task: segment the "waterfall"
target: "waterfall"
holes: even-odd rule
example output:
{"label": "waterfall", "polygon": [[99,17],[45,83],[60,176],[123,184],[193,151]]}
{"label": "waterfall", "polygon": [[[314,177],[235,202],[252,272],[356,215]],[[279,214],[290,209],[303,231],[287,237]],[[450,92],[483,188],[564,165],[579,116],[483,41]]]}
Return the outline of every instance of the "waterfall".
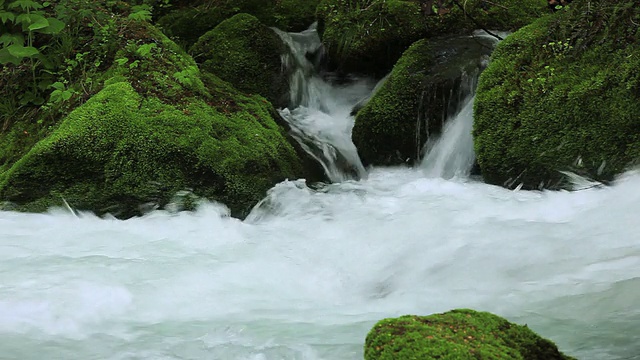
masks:
{"label": "waterfall", "polygon": [[[459,108],[452,116],[448,116],[441,133],[439,137],[428,140],[424,148],[426,154],[420,165],[421,170],[428,176],[449,179],[456,177],[465,178],[469,176],[475,161],[475,156],[472,133],[473,125],[473,108],[477,84],[480,73],[489,64],[484,60],[476,71],[470,74],[462,73],[462,83],[458,92],[459,102]],[[471,36],[492,40],[493,46],[497,45],[497,39],[481,31],[477,31]],[[499,32],[502,38],[506,37],[507,33]]]}
{"label": "waterfall", "polygon": [[463,85],[460,93],[466,93],[464,100],[460,102],[461,108],[454,116],[445,123],[441,136],[433,142],[429,143],[427,146],[428,151],[420,166],[423,171],[430,177],[437,177],[448,179],[455,177],[468,177],[475,162],[475,155],[473,145],[472,131],[473,123],[473,107],[478,74],[467,75],[463,73]]}
{"label": "waterfall", "polygon": [[319,76],[315,61],[322,53],[322,46],[314,25],[305,31],[300,33],[287,33],[274,28],[274,30],[289,47],[290,53],[283,56],[282,61],[283,65],[290,73],[290,103],[288,108],[280,109],[279,113],[290,126],[292,135],[310,155],[322,165],[329,179],[334,182],[338,182],[353,179],[357,180],[366,177],[366,171],[359,158],[356,147],[350,139],[354,121],[351,111],[354,106],[369,96],[376,84],[370,79],[352,78],[339,82],[328,74],[324,76]]}

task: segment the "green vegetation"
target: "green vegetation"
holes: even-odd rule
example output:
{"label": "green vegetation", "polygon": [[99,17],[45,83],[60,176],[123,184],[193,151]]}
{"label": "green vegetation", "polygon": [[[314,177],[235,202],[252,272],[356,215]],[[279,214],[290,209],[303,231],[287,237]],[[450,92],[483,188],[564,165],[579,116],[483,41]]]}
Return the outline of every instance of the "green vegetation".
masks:
{"label": "green vegetation", "polygon": [[507,359],[520,360],[572,360],[559,352],[555,344],[539,336],[525,326],[517,325],[490,313],[463,309],[424,317],[420,316],[404,316],[393,319],[386,319],[377,323],[367,336],[365,346],[365,360],[391,360],[400,359],[481,360]]}
{"label": "green vegetation", "polygon": [[478,0],[459,1],[464,11],[451,0],[430,1],[406,0],[323,0],[318,7],[317,12],[320,33],[329,55],[337,68],[345,72],[360,72],[380,76],[388,72],[403,52],[413,43],[421,38],[468,33],[480,26],[466,16],[468,14],[487,29],[498,30],[514,30],[531,22],[546,12],[546,0],[496,0],[492,1]]}
{"label": "green vegetation", "polygon": [[462,37],[453,38],[447,37],[439,39],[425,39],[417,41],[406,51],[394,67],[386,82],[357,114],[352,136],[363,162],[378,165],[387,165],[398,164],[419,159],[422,148],[429,136],[440,132],[445,114],[455,110],[461,87],[467,86],[464,74],[472,75],[480,70],[483,55],[489,56],[491,44],[487,41]]}
{"label": "green vegetation", "polygon": [[336,63],[340,69],[346,72],[360,72],[370,74],[383,75],[398,59],[401,53],[413,42],[427,35],[419,5],[415,2],[396,0],[323,0],[318,7],[317,16],[320,22],[319,28],[323,42],[328,52],[329,58]]}
{"label": "green vegetation", "polygon": [[[5,171],[37,142],[52,132],[61,118],[101,89],[103,73],[111,64],[117,50],[125,45],[135,35],[139,26],[148,16],[148,7],[128,4],[114,1],[89,2],[77,0],[61,0],[48,2],[19,0],[12,2],[1,2],[0,11],[2,40],[0,78],[0,173]],[[27,50],[15,52],[21,46]]]}
{"label": "green vegetation", "polygon": [[273,30],[261,24],[259,20],[250,14],[238,14],[222,22],[214,29],[202,36],[190,51],[203,70],[210,72],[229,82],[237,89],[253,94],[258,94],[264,96],[276,106],[286,106],[289,91],[288,76],[283,70],[281,56],[289,51],[287,47]]}
{"label": "green vegetation", "polygon": [[48,39],[41,54],[52,64],[52,70],[38,72],[38,81],[49,81],[50,85],[43,95],[47,100],[42,106],[18,103],[21,95],[30,88],[31,70],[25,65],[7,64],[0,75],[1,92],[18,106],[13,109],[2,108],[4,127],[0,134],[0,200],[10,202],[17,210],[40,211],[67,201],[73,208],[127,217],[139,214],[147,208],[166,205],[177,192],[187,190],[195,196],[220,201],[229,206],[234,216],[243,216],[274,184],[287,178],[310,177],[293,141],[276,122],[272,105],[262,97],[245,95],[211,73],[202,73],[193,59],[148,22],[150,14],[146,7],[133,7],[119,2],[93,3],[65,0],[55,6],[58,15],[67,25],[64,31]]}
{"label": "green vegetation", "polygon": [[108,212],[125,217],[139,214],[142,204],[165,205],[179,190],[190,189],[198,196],[218,200],[230,206],[233,215],[242,216],[278,181],[299,176],[302,172],[295,153],[269,114],[269,105],[258,99],[236,97],[233,111],[227,114],[199,99],[190,99],[186,104],[172,105],[164,103],[157,98],[140,96],[128,82],[117,82],[106,87],[85,104],[70,114],[53,134],[40,142],[8,171],[5,181],[0,186],[0,196],[30,211],[41,211],[53,205],[60,205],[63,198],[74,208],[91,210],[101,213]]}
{"label": "green vegetation", "polygon": [[619,1],[607,0],[596,3],[575,2],[554,15],[541,19],[515,33],[499,45],[487,70],[482,74],[475,106],[475,146],[479,164],[486,182],[513,187],[523,184],[526,189],[563,187],[563,176],[560,171],[572,171],[600,180],[610,180],[640,158],[640,76],[637,70],[640,66],[640,10],[633,0]]}
{"label": "green vegetation", "polygon": [[185,3],[183,7],[175,9],[158,20],[158,24],[168,36],[185,48],[189,48],[204,34],[215,27],[223,21],[239,13],[247,13],[253,15],[266,26],[274,26],[285,31],[301,31],[310,26],[315,20],[315,11],[319,0],[199,0]]}

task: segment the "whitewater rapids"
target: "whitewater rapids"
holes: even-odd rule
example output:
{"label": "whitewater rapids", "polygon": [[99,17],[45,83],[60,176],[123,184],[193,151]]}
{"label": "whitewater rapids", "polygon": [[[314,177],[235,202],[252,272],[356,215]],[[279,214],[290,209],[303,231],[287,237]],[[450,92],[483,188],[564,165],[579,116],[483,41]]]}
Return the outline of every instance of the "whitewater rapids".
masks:
{"label": "whitewater rapids", "polygon": [[640,350],[640,239],[637,215],[640,211],[640,173],[629,173],[611,188],[595,188],[574,192],[519,192],[467,180],[429,178],[421,170],[375,169],[367,180],[330,185],[317,191],[307,188],[302,181],[285,182],[276,186],[245,222],[227,216],[223,205],[207,203],[195,212],[172,213],[161,211],[124,221],[58,210],[46,214],[0,213],[0,359],[307,359],[348,360],[362,359],[364,337],[378,319],[405,314],[429,314],[462,307],[491,311],[520,323],[527,323],[533,330],[557,342],[562,351],[582,359],[639,359]]}

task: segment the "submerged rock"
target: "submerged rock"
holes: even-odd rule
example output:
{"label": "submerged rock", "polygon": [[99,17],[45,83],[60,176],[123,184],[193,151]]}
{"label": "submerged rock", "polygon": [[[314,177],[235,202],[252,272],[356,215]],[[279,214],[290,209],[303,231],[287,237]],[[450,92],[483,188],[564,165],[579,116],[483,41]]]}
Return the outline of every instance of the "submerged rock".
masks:
{"label": "submerged rock", "polygon": [[389,165],[415,161],[420,158],[422,149],[429,137],[439,132],[447,118],[454,114],[460,102],[473,90],[475,77],[483,67],[491,51],[493,42],[485,37],[449,37],[431,40],[423,39],[412,45],[402,56],[383,85],[377,90],[363,108],[357,112],[352,138],[364,163],[379,165]]}
{"label": "submerged rock", "polygon": [[541,19],[510,36],[498,46],[487,69],[481,76],[475,107],[474,143],[478,162],[485,180],[490,183],[511,187],[522,186],[527,189],[563,187],[563,171],[570,171],[602,181],[609,180],[640,159],[640,47],[640,9],[634,0],[604,0],[598,2],[576,1],[551,16]]}
{"label": "submerged rock", "polygon": [[393,319],[386,319],[377,323],[367,336],[365,346],[365,360],[382,360],[413,359],[428,360],[432,359],[479,360],[507,359],[520,360],[569,360],[574,359],[562,354],[552,342],[541,337],[525,326],[517,325],[491,313],[462,309],[429,316],[404,316]]}
{"label": "submerged rock", "polygon": [[229,82],[237,89],[253,94],[258,94],[264,96],[276,106],[284,106],[288,103],[289,75],[283,71],[282,57],[289,52],[288,48],[273,30],[261,24],[257,18],[248,14],[239,14],[222,22],[214,29],[204,34],[190,50],[190,52],[203,70],[210,72]]}
{"label": "submerged rock", "polygon": [[42,211],[51,206],[67,203],[74,209],[93,211],[100,214],[108,212],[121,217],[129,217],[140,213],[146,208],[163,207],[179,191],[188,189],[193,195],[222,202],[229,206],[233,216],[243,216],[276,183],[289,178],[307,177],[308,173],[295,149],[294,142],[276,122],[272,105],[260,96],[246,96],[212,74],[201,73],[193,59],[151,26],[140,24],[135,33],[138,39],[117,53],[117,60],[105,75],[105,87],[98,93],[63,119],[51,134],[40,141],[2,175],[0,182],[0,199],[10,201],[21,210]]}

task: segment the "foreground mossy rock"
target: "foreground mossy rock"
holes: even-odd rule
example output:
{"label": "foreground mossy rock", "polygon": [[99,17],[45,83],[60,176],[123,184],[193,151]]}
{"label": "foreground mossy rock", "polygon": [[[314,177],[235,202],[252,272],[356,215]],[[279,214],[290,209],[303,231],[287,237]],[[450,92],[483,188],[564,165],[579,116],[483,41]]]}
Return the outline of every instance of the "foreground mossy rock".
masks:
{"label": "foreground mossy rock", "polygon": [[537,335],[527,327],[514,324],[498,316],[489,313],[463,309],[429,316],[404,316],[393,319],[386,319],[377,323],[367,336],[365,346],[365,360],[429,359],[472,360],[492,360],[496,359],[523,360],[569,360],[574,359],[560,353],[555,344]]}
{"label": "foreground mossy rock", "polygon": [[284,71],[281,58],[289,51],[287,47],[277,34],[271,29],[261,24],[257,18],[248,14],[238,14],[229,19],[222,22],[215,28],[202,36],[190,51],[196,61],[200,64],[200,68],[216,75],[232,84],[237,89],[253,94],[258,94],[264,96],[276,106],[285,106],[288,98],[289,85],[288,74]]}
{"label": "foreground mossy rock", "polygon": [[[344,72],[357,72],[380,76],[388,72],[403,52],[414,42],[424,37],[429,37],[469,33],[479,27],[476,21],[486,28],[494,30],[514,30],[531,22],[548,11],[546,0],[497,0],[489,2],[481,0],[463,1],[464,11],[452,1],[386,0],[355,1],[339,0],[323,0],[318,7],[317,13],[320,33],[330,59],[338,69]],[[476,22],[472,21],[466,14],[471,15]]]}
{"label": "foreground mossy rock", "polygon": [[402,56],[383,85],[377,90],[363,108],[357,112],[352,138],[364,163],[378,165],[391,165],[419,160],[424,145],[429,137],[439,133],[448,116],[454,115],[461,100],[473,90],[476,77],[483,67],[490,53],[493,41],[485,37],[472,38],[466,37],[431,39],[423,39],[412,45]]}
{"label": "foreground mossy rock", "polygon": [[128,82],[119,82],[108,86],[81,107],[70,114],[53,134],[39,143],[8,171],[6,180],[0,186],[0,197],[22,206],[27,210],[41,211],[52,205],[60,204],[63,198],[74,208],[92,210],[100,213],[111,212],[125,217],[139,213],[141,205],[148,203],[164,206],[179,190],[190,189],[199,196],[220,201],[230,206],[234,215],[241,215],[262,198],[267,190],[277,182],[302,175],[302,168],[294,150],[271,117],[268,103],[261,103],[259,99],[237,98],[232,111],[226,114],[198,99],[190,99],[187,103],[176,106],[164,103],[156,98],[142,98]]}
{"label": "foreground mossy rock", "polygon": [[142,23],[135,29],[140,38],[117,52],[116,62],[104,76],[110,78],[102,90],[66,117],[49,136],[40,141],[24,156],[0,176],[0,200],[12,202],[20,210],[41,211],[65,201],[73,208],[127,217],[141,213],[146,208],[166,205],[178,191],[189,190],[196,196],[219,201],[229,206],[234,216],[243,216],[275,184],[287,178],[300,178],[308,175],[291,139],[276,122],[272,105],[262,97],[244,95],[213,75],[201,73],[193,59],[151,26]]}
{"label": "foreground mossy rock", "polygon": [[640,43],[640,9],[634,0],[604,0],[597,2],[577,1],[552,16],[544,18],[513,34],[498,46],[486,71],[482,74],[475,106],[474,140],[478,163],[486,182],[511,187],[522,184],[526,189],[543,188],[555,188],[563,186],[563,171],[571,171],[600,180],[609,180],[640,159]]}
{"label": "foreground mossy rock", "polygon": [[215,27],[223,21],[239,13],[248,13],[254,16],[267,26],[273,26],[285,31],[301,31],[309,27],[315,20],[315,13],[319,0],[200,0],[187,2],[184,7],[178,8],[159,19],[158,23],[166,34],[183,46],[188,48],[197,41],[199,37]]}

